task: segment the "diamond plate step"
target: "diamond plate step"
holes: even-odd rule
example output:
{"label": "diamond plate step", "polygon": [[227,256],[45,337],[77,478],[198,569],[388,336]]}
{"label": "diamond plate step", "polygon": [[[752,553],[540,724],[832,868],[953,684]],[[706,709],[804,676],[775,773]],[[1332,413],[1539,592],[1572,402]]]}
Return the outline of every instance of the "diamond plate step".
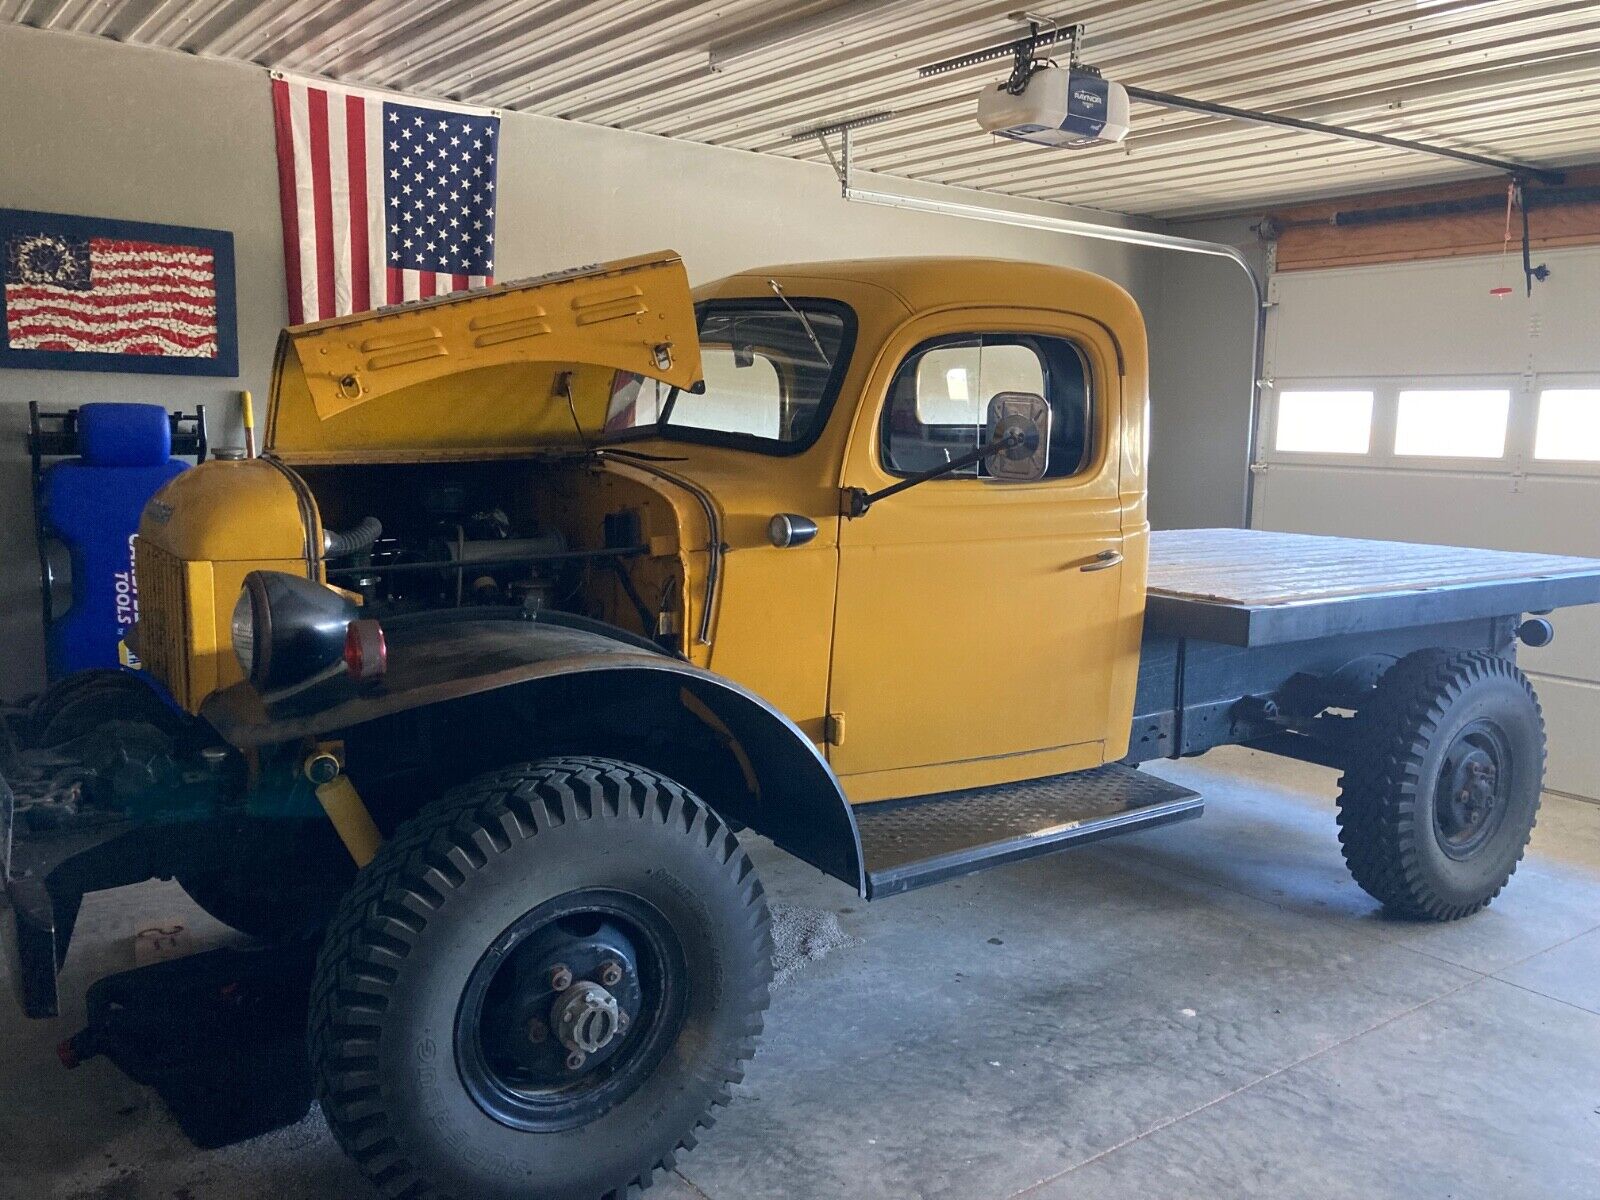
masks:
{"label": "diamond plate step", "polygon": [[1204,804],[1197,793],[1127,766],[1112,763],[1097,769],[1012,784],[861,806],[855,809],[867,874],[869,899],[889,896],[994,866],[1030,858],[1106,837],[1199,816]]}

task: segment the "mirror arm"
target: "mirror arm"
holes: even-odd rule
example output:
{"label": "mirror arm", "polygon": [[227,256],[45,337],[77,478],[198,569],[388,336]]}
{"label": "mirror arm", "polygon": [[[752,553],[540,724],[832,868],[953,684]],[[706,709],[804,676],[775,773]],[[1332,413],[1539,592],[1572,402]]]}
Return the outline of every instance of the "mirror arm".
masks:
{"label": "mirror arm", "polygon": [[939,478],[973,465],[996,453],[1013,448],[1025,440],[1022,432],[1015,431],[1005,436],[929,470],[909,476],[889,486],[871,493],[860,487],[842,488],[843,514],[853,519],[864,515],[873,503],[931,480]]}

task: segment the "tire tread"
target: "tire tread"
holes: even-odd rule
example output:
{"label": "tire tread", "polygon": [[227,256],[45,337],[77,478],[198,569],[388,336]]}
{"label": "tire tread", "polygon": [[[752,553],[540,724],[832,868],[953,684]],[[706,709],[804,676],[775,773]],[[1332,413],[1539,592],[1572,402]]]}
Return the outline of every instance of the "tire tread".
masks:
{"label": "tire tread", "polygon": [[[377,1033],[386,1005],[386,993],[427,921],[468,878],[516,843],[570,822],[596,819],[597,814],[660,822],[704,843],[739,886],[752,934],[771,963],[770,920],[761,883],[736,837],[710,808],[678,784],[652,772],[616,760],[584,756],[565,756],[495,770],[446,794],[399,828],[379,859],[361,873],[325,933],[311,995],[307,1038],[320,1100],[336,1140],[387,1200],[434,1200],[436,1195],[397,1143],[381,1103]],[[595,1200],[619,1200],[644,1191],[715,1123],[715,1109],[730,1103],[732,1085],[743,1078],[743,1062],[753,1055],[769,999],[770,969],[745,998],[747,1015],[733,1060],[716,1068],[718,1083],[704,1112],[664,1155]]]}
{"label": "tire tread", "polygon": [[1418,793],[1423,783],[1421,769],[1430,744],[1451,704],[1476,682],[1499,676],[1521,686],[1542,726],[1542,711],[1527,677],[1510,660],[1487,651],[1453,651],[1430,649],[1407,655],[1381,677],[1372,698],[1358,712],[1352,727],[1351,764],[1341,777],[1338,804],[1339,841],[1346,864],[1358,884],[1394,914],[1417,919],[1452,921],[1483,909],[1500,893],[1521,859],[1528,843],[1525,836],[1505,878],[1473,904],[1452,903],[1437,893],[1421,868],[1418,839],[1429,831],[1419,828]]}

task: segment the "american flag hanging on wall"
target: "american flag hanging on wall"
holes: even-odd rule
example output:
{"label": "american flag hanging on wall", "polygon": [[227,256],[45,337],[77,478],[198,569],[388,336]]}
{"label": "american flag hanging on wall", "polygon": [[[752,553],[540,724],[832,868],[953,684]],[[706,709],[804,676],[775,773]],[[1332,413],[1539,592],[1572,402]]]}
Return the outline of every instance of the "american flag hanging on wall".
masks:
{"label": "american flag hanging on wall", "polygon": [[403,102],[380,94],[273,74],[272,82],[291,324],[310,322],[492,283],[500,119],[491,111],[460,106]]}

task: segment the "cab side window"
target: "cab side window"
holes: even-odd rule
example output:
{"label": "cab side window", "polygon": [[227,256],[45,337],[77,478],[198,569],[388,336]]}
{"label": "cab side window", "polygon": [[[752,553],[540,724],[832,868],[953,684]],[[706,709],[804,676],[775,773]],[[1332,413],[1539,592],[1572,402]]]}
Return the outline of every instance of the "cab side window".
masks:
{"label": "cab side window", "polygon": [[[910,475],[933,469],[985,444],[989,401],[1001,392],[1021,392],[1042,396],[1053,410],[1047,477],[1066,477],[1081,471],[1089,455],[1090,393],[1088,365],[1079,349],[1068,339],[1030,334],[974,333],[943,336],[920,344],[902,362],[893,379],[883,411],[880,441],[884,467],[893,474]],[[952,473],[952,477],[984,476],[981,464]]]}

